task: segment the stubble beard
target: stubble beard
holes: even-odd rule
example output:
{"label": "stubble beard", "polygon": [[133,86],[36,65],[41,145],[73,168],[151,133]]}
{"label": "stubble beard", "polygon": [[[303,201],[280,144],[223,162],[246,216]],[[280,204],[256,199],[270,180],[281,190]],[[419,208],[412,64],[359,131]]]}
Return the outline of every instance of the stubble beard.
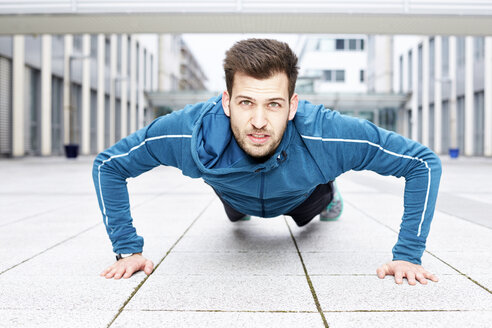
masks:
{"label": "stubble beard", "polygon": [[[257,130],[253,129],[245,132],[243,136],[240,129],[236,125],[231,124],[231,128],[234,137],[240,148],[248,155],[254,159],[257,163],[262,163],[268,160],[276,151],[281,142],[282,138],[287,126],[288,120],[287,120],[278,138],[274,131],[262,130]],[[247,135],[252,133],[257,134],[266,134],[270,136],[274,142],[272,142],[269,146],[263,145],[256,145],[248,143]]]}

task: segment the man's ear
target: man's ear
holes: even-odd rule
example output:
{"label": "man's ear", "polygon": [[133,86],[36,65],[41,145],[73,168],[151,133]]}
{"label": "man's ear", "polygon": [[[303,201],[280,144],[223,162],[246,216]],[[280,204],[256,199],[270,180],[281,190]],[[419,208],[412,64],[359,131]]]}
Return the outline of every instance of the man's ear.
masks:
{"label": "man's ear", "polygon": [[222,105],[224,112],[227,117],[230,117],[230,109],[229,105],[230,101],[230,98],[227,90],[226,89],[223,93],[222,98]]}
{"label": "man's ear", "polygon": [[291,120],[294,118],[297,111],[299,99],[298,98],[298,94],[294,93],[290,100],[290,104],[289,113],[288,119]]}

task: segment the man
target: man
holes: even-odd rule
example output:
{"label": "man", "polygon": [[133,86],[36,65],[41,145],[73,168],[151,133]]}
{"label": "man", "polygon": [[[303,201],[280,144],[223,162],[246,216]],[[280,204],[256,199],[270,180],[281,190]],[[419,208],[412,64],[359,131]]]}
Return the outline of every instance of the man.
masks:
{"label": "man", "polygon": [[427,148],[398,134],[381,129],[369,122],[349,117],[299,99],[294,92],[298,71],[297,58],[287,44],[269,39],[249,39],[237,43],[227,52],[224,62],[227,90],[220,96],[159,118],[146,127],[123,139],[96,157],[93,168],[93,177],[105,225],[118,260],[100,274],[108,278],[129,278],[135,271],[142,270],[148,275],[153,271],[153,263],[142,256],[143,238],[137,235],[130,216],[126,178],[134,177],[159,165],[169,165],[181,169],[184,175],[202,179],[214,189],[224,206],[227,215],[231,221],[248,219],[249,215],[272,217],[284,214],[291,216],[298,226],[303,226],[319,214],[322,220],[336,219],[341,214],[341,200],[333,183],[336,177],[349,170],[372,170],[383,175],[392,175],[406,178],[404,203],[405,208],[398,240],[393,249],[393,260],[377,269],[378,276],[393,275],[396,283],[401,284],[405,276],[411,285],[438,279],[420,265],[435,206],[441,171],[440,159]]}

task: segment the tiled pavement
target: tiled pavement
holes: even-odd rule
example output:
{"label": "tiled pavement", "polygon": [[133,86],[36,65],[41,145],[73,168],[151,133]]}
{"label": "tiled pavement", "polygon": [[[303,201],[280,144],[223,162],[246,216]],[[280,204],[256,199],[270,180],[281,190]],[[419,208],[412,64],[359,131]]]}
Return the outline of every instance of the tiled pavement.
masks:
{"label": "tiled pavement", "polygon": [[266,219],[253,217],[251,221],[232,223],[228,221],[216,196],[201,180],[190,180],[173,168],[161,167],[128,181],[134,222],[139,234],[145,237],[144,254],[158,266],[150,278],[141,272],[129,279],[107,280],[98,275],[114,259],[97,204],[91,177],[92,158],[84,157],[75,160],[53,157],[0,160],[0,327],[166,327],[482,327],[492,327],[492,159],[475,158],[443,159],[443,174],[437,208],[423,260],[424,267],[439,276],[440,282],[414,286],[394,284],[393,277],[378,278],[374,270],[391,259],[391,249],[396,241],[402,212],[404,180],[379,176],[371,172],[349,172],[337,180],[346,204],[343,215],[338,222],[321,222],[316,219],[305,227],[298,228],[289,216]]}

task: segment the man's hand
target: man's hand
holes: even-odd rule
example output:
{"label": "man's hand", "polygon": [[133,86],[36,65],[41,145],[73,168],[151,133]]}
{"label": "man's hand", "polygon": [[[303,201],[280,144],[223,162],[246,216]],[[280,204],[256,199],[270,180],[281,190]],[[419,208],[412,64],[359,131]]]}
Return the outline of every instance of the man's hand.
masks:
{"label": "man's hand", "polygon": [[142,270],[149,276],[152,272],[154,265],[152,261],[148,260],[141,255],[141,253],[132,254],[134,255],[119,260],[104,270],[100,275],[108,279],[114,278],[115,279],[119,279],[122,277],[126,279],[130,277],[135,272]]}
{"label": "man's hand", "polygon": [[416,279],[422,284],[427,284],[427,278],[437,283],[438,278],[434,275],[424,269],[421,265],[415,264],[406,261],[398,260],[389,262],[383,265],[377,269],[377,274],[380,279],[382,279],[387,275],[393,275],[397,284],[403,284],[403,277],[407,278],[409,285],[416,285]]}

